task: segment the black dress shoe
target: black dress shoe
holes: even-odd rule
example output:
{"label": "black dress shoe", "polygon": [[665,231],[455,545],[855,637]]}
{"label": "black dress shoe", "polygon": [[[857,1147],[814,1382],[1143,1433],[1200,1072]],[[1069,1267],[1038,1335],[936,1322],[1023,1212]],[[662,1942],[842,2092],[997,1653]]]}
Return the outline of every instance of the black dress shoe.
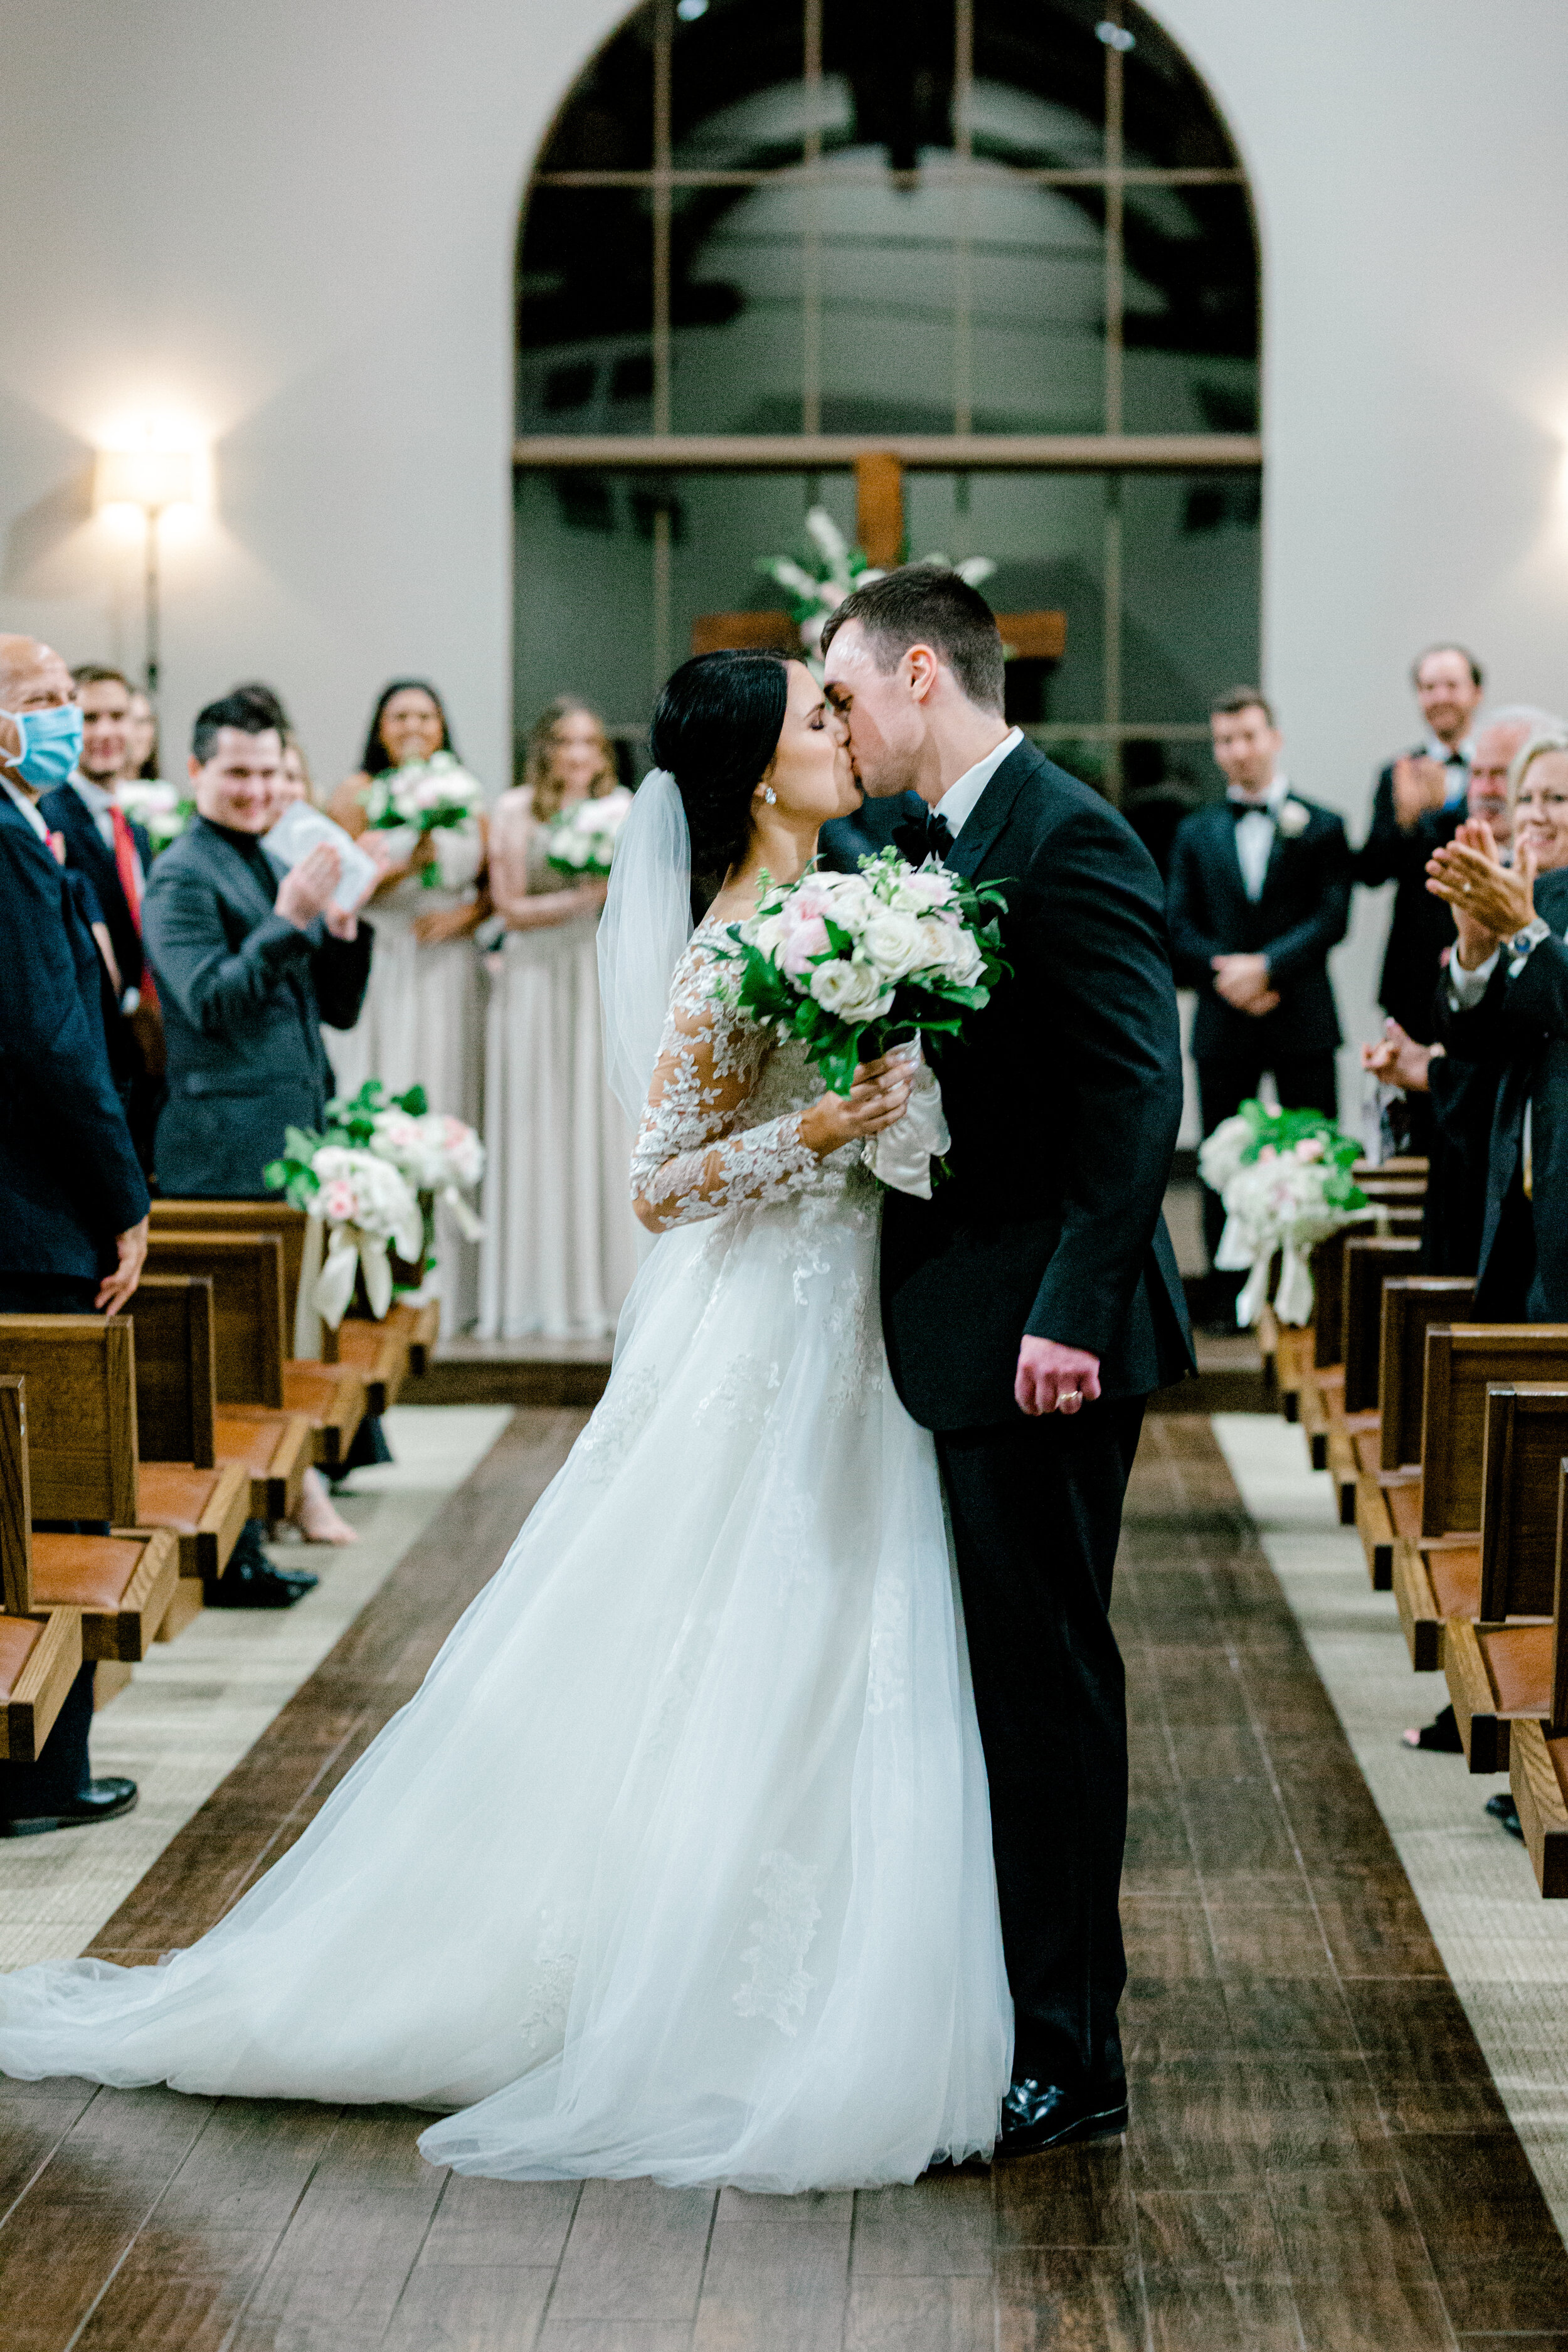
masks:
{"label": "black dress shoe", "polygon": [[1120,2081],[1087,2085],[1075,2090],[1033,2078],[1015,2079],[1003,2103],[1001,2134],[994,2155],[999,2158],[1033,2155],[1079,2142],[1121,2134],[1128,2127],[1128,2110],[1125,2084]]}
{"label": "black dress shoe", "polygon": [[279,1571],[269,1561],[232,1558],[221,1575],[205,1583],[203,1601],[206,1607],[223,1609],[282,1609],[292,1605],[317,1584],[318,1578],[305,1571]]}
{"label": "black dress shoe", "polygon": [[1498,1821],[1505,1831],[1522,1843],[1524,1836],[1516,1801],[1510,1792],[1501,1792],[1488,1800],[1485,1808],[1487,1814]]}
{"label": "black dress shoe", "polygon": [[89,1780],[81,1791],[56,1812],[0,1822],[0,1836],[18,1838],[110,1820],[132,1811],[137,1802],[138,1791],[136,1782],[121,1777]]}

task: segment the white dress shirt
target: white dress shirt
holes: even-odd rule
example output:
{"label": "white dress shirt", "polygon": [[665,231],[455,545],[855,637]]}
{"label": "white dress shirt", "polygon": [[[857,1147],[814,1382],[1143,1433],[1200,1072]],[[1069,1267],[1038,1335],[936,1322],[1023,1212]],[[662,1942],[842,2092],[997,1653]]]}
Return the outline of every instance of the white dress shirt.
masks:
{"label": "white dress shirt", "polygon": [[1253,904],[1260,899],[1277,833],[1277,815],[1289,795],[1289,783],[1284,773],[1277,773],[1264,794],[1247,795],[1233,785],[1226,793],[1230,803],[1246,807],[1246,812],[1235,824],[1236,846],[1247,896]]}
{"label": "white dress shirt", "polygon": [[1421,751],[1445,768],[1448,778],[1443,804],[1446,810],[1460,805],[1467,796],[1470,764],[1474,750],[1473,740],[1468,737],[1453,747],[1446,744],[1428,729],[1424,737]]}
{"label": "white dress shirt", "polygon": [[1014,726],[994,750],[958,778],[942,796],[932,811],[943,817],[955,839],[997,769],[1025,740],[1021,730]]}
{"label": "white dress shirt", "polygon": [[33,797],[4,776],[0,776],[0,785],[22,814],[37,835],[47,845],[50,844],[49,827],[39,813]]}
{"label": "white dress shirt", "polygon": [[[100,836],[111,856],[116,852],[112,811],[115,805],[114,794],[95,781],[77,772],[69,779],[71,788],[82,801],[91,816]],[[132,857],[139,894],[145,889],[145,878],[140,856],[132,842]]]}

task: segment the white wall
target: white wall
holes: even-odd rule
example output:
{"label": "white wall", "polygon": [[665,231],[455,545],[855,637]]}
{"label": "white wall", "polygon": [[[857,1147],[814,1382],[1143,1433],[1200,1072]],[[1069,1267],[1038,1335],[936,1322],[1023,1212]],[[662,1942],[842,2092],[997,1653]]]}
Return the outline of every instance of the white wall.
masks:
{"label": "white wall", "polygon": [[[532,149],[556,101],[619,12],[613,1],[253,0],[243,9],[192,0],[58,0],[8,16],[0,177],[0,625],[44,634],[72,659],[139,653],[130,551],[83,513],[89,448],[109,421],[150,408],[188,412],[216,438],[217,513],[167,551],[166,712],[180,736],[197,703],[245,673],[270,677],[291,699],[321,773],[343,772],[376,684],[400,667],[426,668],[448,690],[467,756],[493,781],[507,773],[510,608],[510,280],[516,205]],[[1268,267],[1266,656],[1302,788],[1360,814],[1373,766],[1411,731],[1405,665],[1421,642],[1452,633],[1476,643],[1507,698],[1568,698],[1568,531],[1560,488],[1568,412],[1568,326],[1554,298],[1568,237],[1568,176],[1561,168],[1568,10],[1552,0],[1163,0],[1159,14],[1210,79],[1253,171]],[[1382,910],[1365,906],[1342,968],[1347,1011],[1361,1026]]]}

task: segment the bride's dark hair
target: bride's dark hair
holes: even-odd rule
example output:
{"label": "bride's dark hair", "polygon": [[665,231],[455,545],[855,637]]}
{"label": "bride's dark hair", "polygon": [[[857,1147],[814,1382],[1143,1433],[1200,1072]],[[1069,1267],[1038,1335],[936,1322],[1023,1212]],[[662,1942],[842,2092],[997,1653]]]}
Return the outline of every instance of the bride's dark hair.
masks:
{"label": "bride's dark hair", "polygon": [[768,651],[726,650],[699,656],[679,666],[664,687],[650,730],[650,746],[657,764],[673,775],[688,818],[693,874],[722,877],[742,856],[749,836],[751,798],[776,752],[787,706],[787,659]]}

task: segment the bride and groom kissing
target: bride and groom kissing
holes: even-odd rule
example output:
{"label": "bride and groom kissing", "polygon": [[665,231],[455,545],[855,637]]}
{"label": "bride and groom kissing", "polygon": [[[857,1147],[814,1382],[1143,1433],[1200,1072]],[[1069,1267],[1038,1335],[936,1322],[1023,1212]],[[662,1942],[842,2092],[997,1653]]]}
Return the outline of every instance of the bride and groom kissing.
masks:
{"label": "bride and groom kissing", "polygon": [[[658,1235],[626,1304],[605,1400],[425,1681],[290,1850],[209,1936],[151,1970],[53,1962],[0,1979],[0,2068],[220,2094],[405,2103],[444,2111],[419,2142],[430,2160],[508,2179],[634,2176],[784,2192],[910,2180],[934,2160],[1027,2153],[1121,2129],[1127,2099],[1115,2012],[1126,1974],[1117,1907],[1127,1799],[1124,1676],[1108,1612],[1123,1496],[1148,1392],[1191,1367],[1181,1288],[1160,1211],[1182,1105],[1176,1013],[1156,869],[1121,816],[1005,726],[1002,648],[989,607],[954,574],[921,565],[858,590],[825,633],[826,693],[803,664],[763,653],[709,654],[676,671],[655,716],[655,757],[618,844],[600,943],[610,1076],[639,1119],[631,1184],[639,1219]],[[724,928],[812,859],[821,824],[911,787],[947,822],[934,845],[961,876],[1003,885],[1006,980],[941,1061],[951,1171],[928,1201],[877,1187],[863,1146],[904,1114],[909,1066],[873,1062],[837,1097],[799,1047],[745,1017],[725,993]],[[698,876],[720,886],[694,927]]]}

